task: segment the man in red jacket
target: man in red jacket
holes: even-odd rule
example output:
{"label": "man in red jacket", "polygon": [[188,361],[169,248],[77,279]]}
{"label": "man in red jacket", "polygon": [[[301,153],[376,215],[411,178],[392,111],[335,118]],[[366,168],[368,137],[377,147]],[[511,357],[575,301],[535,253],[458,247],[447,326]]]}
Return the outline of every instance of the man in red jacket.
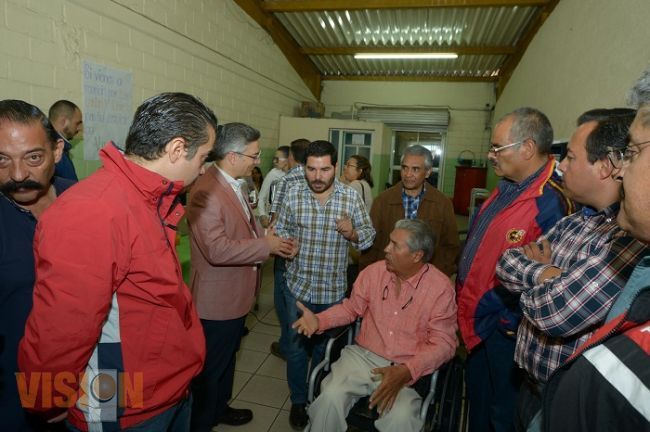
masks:
{"label": "man in red jacket", "polygon": [[468,351],[466,380],[470,407],[469,427],[471,432],[506,432],[514,430],[515,405],[520,382],[519,372],[514,362],[515,338],[521,312],[518,303],[518,297],[507,292],[496,278],[495,270],[498,260],[506,249],[527,244],[549,229],[571,209],[559,186],[553,158],[549,156],[554,132],[547,117],[534,108],[519,108],[501,119],[495,126],[488,157],[496,173],[502,179],[473,220],[459,264],[456,282],[459,328]]}
{"label": "man in red jacket", "polygon": [[61,196],[41,217],[34,238],[36,278],[33,307],[19,348],[18,361],[22,373],[17,376],[23,406],[52,418],[67,416],[68,426],[73,430],[123,430],[137,425],[139,431],[189,431],[190,406],[189,383],[203,367],[205,344],[200,322],[183,279],[174,245],[175,227],[184,213],[175,196],[202,174],[204,160],[215,144],[217,120],[213,112],[193,96],[181,93],[165,93],[146,100],[136,111],[123,152],[111,142],[99,152],[104,166]]}

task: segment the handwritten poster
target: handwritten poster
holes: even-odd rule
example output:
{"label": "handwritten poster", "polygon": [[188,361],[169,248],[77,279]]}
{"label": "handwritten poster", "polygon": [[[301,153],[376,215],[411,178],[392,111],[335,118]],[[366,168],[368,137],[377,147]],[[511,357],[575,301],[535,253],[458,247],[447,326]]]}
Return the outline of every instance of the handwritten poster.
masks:
{"label": "handwritten poster", "polygon": [[107,141],[113,141],[122,148],[133,116],[132,106],[133,94],[133,78],[132,73],[108,67],[85,59],[82,64],[83,84],[83,112],[84,134],[84,160],[99,160],[98,152]]}

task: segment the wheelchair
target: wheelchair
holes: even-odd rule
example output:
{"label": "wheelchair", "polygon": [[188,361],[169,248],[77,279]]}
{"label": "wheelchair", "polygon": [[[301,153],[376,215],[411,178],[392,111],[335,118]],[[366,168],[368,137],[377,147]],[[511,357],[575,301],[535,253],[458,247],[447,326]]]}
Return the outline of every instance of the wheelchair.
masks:
{"label": "wheelchair", "polygon": [[[422,403],[419,416],[424,421],[423,432],[464,432],[468,430],[468,406],[464,382],[464,362],[457,356],[430,374],[422,377],[412,386],[422,398]],[[320,393],[320,386],[322,381],[331,370],[331,365],[338,359],[343,348],[347,345],[353,343],[353,339],[360,325],[358,320],[355,324],[329,331],[330,337],[327,343],[324,358],[321,362],[312,369],[309,379],[308,402],[312,403]],[[374,421],[380,416],[375,408],[369,409],[369,395],[359,399],[351,409],[346,419],[348,426],[358,430],[376,432]]]}

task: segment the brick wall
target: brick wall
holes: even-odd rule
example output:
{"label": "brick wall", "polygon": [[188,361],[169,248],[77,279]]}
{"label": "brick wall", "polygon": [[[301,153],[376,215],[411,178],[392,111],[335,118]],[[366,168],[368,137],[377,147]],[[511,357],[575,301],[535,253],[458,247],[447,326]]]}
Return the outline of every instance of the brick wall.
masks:
{"label": "brick wall", "polygon": [[[182,91],[197,95],[213,109],[221,122],[242,121],[261,130],[262,145],[267,151],[262,166],[264,172],[270,168],[271,149],[278,145],[279,115],[292,115],[301,101],[314,98],[268,35],[230,0],[0,0],[0,90],[3,98],[23,99],[38,106],[46,113],[53,101],[64,98],[72,100],[81,107],[83,102],[81,64],[84,59],[131,72],[134,78],[133,109],[149,96],[165,91]],[[96,161],[83,161],[83,142],[75,143],[72,159],[81,175],[86,176],[99,166]]]}

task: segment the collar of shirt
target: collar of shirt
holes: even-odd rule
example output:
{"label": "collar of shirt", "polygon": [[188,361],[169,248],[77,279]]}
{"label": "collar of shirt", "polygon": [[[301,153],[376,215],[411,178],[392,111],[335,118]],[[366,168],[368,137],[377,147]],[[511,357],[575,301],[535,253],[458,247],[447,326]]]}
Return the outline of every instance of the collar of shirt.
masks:
{"label": "collar of shirt", "polygon": [[[407,279],[401,279],[401,288],[400,297],[406,294],[410,294],[412,289],[413,290],[417,289],[421,281],[424,276],[429,270],[430,264],[427,263],[420,268],[414,275]],[[388,289],[389,294],[396,286],[398,280],[398,276],[392,272],[388,272],[389,276],[387,282],[384,284]]]}
{"label": "collar of shirt", "polygon": [[620,206],[620,202],[616,202],[605,209],[599,211],[590,207],[586,206],[582,207],[581,212],[582,218],[585,219],[590,218],[596,216],[603,216],[611,219],[615,218],[619,210]]}
{"label": "collar of shirt", "polygon": [[546,167],[547,163],[546,162],[543,166],[538,169],[535,173],[531,175],[520,183],[516,183],[509,180],[505,179],[500,180],[497,186],[501,193],[506,193],[514,190],[521,191],[527,189],[530,185],[541,173]]}

